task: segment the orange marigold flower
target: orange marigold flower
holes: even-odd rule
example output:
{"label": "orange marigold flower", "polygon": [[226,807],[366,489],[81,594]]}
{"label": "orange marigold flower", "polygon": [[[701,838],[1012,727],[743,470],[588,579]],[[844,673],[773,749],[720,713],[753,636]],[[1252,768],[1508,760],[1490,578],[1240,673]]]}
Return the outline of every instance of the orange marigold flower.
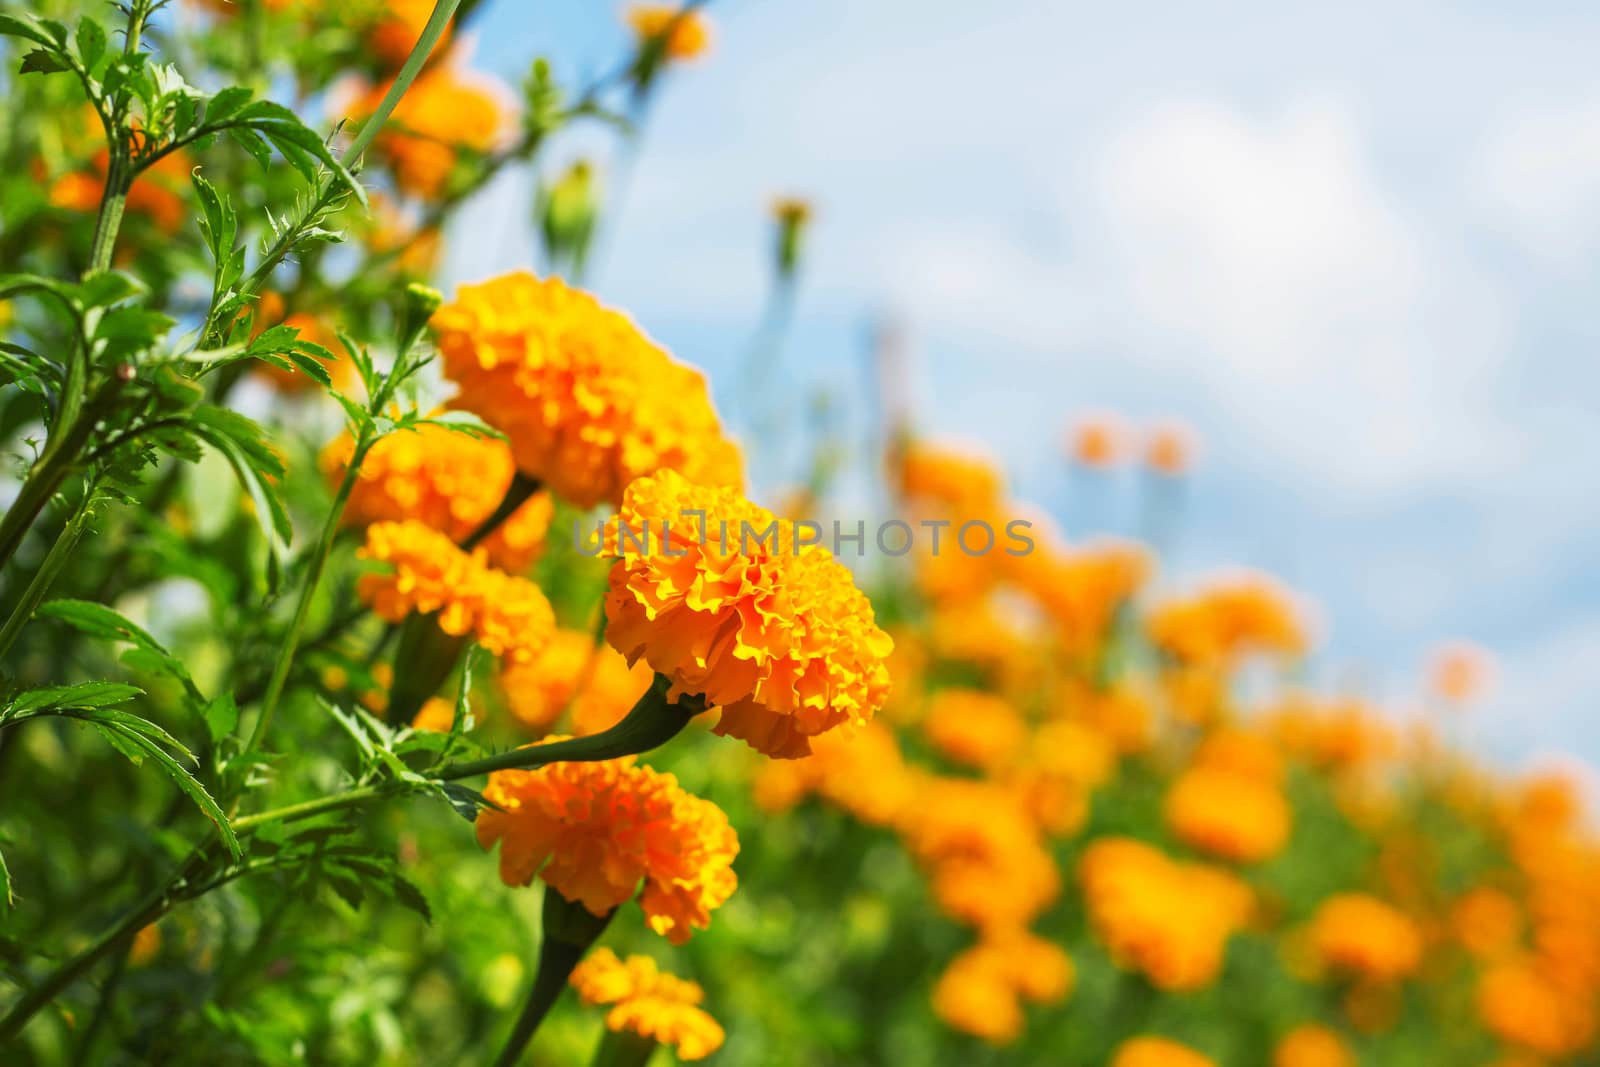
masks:
{"label": "orange marigold flower", "polygon": [[572,972],[569,981],[585,1004],[612,1006],[606,1017],[606,1027],[615,1032],[630,1032],[673,1047],[678,1059],[686,1061],[700,1060],[720,1048],[726,1038],[722,1027],[700,1007],[705,993],[699,984],[662,972],[654,959],[635,954],[622,961],[609,948],[600,948],[589,954]]}
{"label": "orange marigold flower", "polygon": [[521,470],[581,508],[620,502],[624,488],[637,477],[671,467],[697,483],[736,486],[743,484],[738,450],[723,434],[701,372],[676,361],[643,334],[629,318],[554,277],[543,280],[519,271],[478,285],[461,286],[456,301],[441,308],[432,319],[446,374],[460,387],[454,406],[475,412],[507,435]]}
{"label": "orange marigold flower", "polygon": [[726,815],[715,804],[683,791],[673,775],[637,765],[633,757],[593,762],[557,762],[532,770],[493,772],[483,795],[501,810],[484,808],[477,817],[477,839],[485,851],[500,843],[499,875],[507,886],[528,885],[536,875],[568,900],[580,903],[595,916],[603,916],[637,894],[651,929],[679,945],[709,924],[710,912],[725,902],[738,885],[732,864],[740,846]]}
{"label": "orange marigold flower", "polygon": [[[370,448],[362,464],[342,518],[344,525],[362,527],[376,522],[417,520],[460,543],[476,530],[499,508],[516,471],[509,447],[500,439],[472,436],[437,425],[423,424],[414,431],[390,433]],[[512,573],[525,573],[543,552],[555,507],[549,493],[535,493],[482,542],[489,560],[497,567]],[[332,484],[340,482],[356,446],[347,431],[324,448],[320,464]]]}
{"label": "orange marigold flower", "polygon": [[[141,172],[129,189],[123,208],[129,214],[146,218],[158,229],[167,234],[177,234],[191,214],[185,197],[195,163],[193,157],[181,148],[172,151]],[[47,196],[51,206],[85,213],[97,211],[103,195],[110,164],[110,149],[101,147],[83,169],[72,171],[57,178],[50,186]],[[88,113],[97,130],[100,122],[92,111]]]}
{"label": "orange marigold flower", "polygon": [[1271,740],[1262,734],[1234,727],[1227,727],[1213,732],[1204,739],[1194,754],[1193,761],[1195,766],[1225,771],[1253,779],[1264,784],[1275,785],[1283,780],[1283,756]]}
{"label": "orange marigold flower", "polygon": [[1069,437],[1069,450],[1073,459],[1082,466],[1093,469],[1106,469],[1118,463],[1126,456],[1129,435],[1126,427],[1120,419],[1108,414],[1096,414],[1082,418],[1073,428]]}
{"label": "orange marigold flower", "polygon": [[1398,745],[1394,732],[1371,707],[1358,700],[1342,699],[1326,701],[1298,694],[1284,701],[1266,717],[1267,729],[1286,751],[1318,767],[1346,771],[1360,770],[1393,753]]}
{"label": "orange marigold flower", "polygon": [[1129,838],[1102,838],[1091,844],[1080,859],[1078,871],[1092,928],[1118,966],[1143,972],[1156,987],[1174,992],[1198,989],[1214,981],[1221,968],[1228,939],[1247,920],[1254,906],[1250,889],[1230,874],[1210,867],[1176,862],[1151,846]]}
{"label": "orange marigold flower", "polygon": [[1164,1038],[1148,1036],[1138,1036],[1123,1042],[1116,1051],[1110,1067],[1217,1067],[1211,1059],[1192,1049],[1177,1042]]}
{"label": "orange marigold flower", "polygon": [[895,469],[901,493],[913,501],[959,512],[989,509],[1000,502],[1003,492],[1003,478],[990,460],[958,449],[919,441],[903,445],[895,452]]}
{"label": "orange marigold flower", "polygon": [[[801,545],[795,529],[730,489],[698,486],[671,470],[629,484],[618,516],[605,526],[606,551],[616,556],[606,600],[607,640],[633,663],[642,658],[673,683],[673,694],[701,694],[722,712],[715,732],[740,738],[771,757],[793,758],[810,753],[809,739],[847,722],[870,720],[888,698],[889,678],[884,662],[893,642],[875,623],[871,604],[854,584],[851,572],[819,544]],[[771,529],[775,535],[762,541],[760,534]]]}
{"label": "orange marigold flower", "polygon": [[1451,927],[1458,941],[1474,956],[1482,960],[1502,959],[1516,949],[1522,933],[1522,915],[1518,904],[1506,892],[1481,885],[1470,890],[1455,903],[1450,916]]}
{"label": "orange marigold flower", "polygon": [[[501,143],[510,127],[510,112],[505,101],[508,94],[498,82],[466,74],[444,63],[427,68],[405,93],[373,143],[374,152],[388,163],[402,192],[433,200],[446,191],[460,152],[486,153]],[[353,114],[364,119],[374,113],[388,90],[387,84],[374,87],[353,109]]]}
{"label": "orange marigold flower", "polygon": [[1145,448],[1145,462],[1152,470],[1170,477],[1177,477],[1186,473],[1193,465],[1195,448],[1192,434],[1187,427],[1176,423],[1169,423],[1155,427],[1149,434]]}
{"label": "orange marigold flower", "polygon": [[1494,662],[1489,653],[1480,647],[1464,642],[1458,642],[1438,648],[1433,655],[1428,669],[1428,686],[1433,695],[1453,705],[1464,705],[1481,696],[1490,685],[1494,672]]}
{"label": "orange marigold flower", "polygon": [[1485,1028],[1505,1042],[1554,1059],[1563,1058],[1588,1046],[1594,1038],[1596,1025],[1592,991],[1566,989],[1535,964],[1528,962],[1508,962],[1494,967],[1481,977],[1477,991],[1477,1008]]}
{"label": "orange marigold flower", "polygon": [[1281,1039],[1274,1050],[1272,1067],[1356,1067],[1356,1059],[1347,1046],[1334,1031],[1324,1026],[1313,1024],[1304,1024],[1292,1030]]}
{"label": "orange marigold flower", "polygon": [[684,61],[695,59],[707,51],[711,42],[710,20],[697,10],[685,10],[675,5],[649,3],[632,5],[627,9],[626,19],[642,47],[667,34],[663,51],[671,60]]}
{"label": "orange marigold flower", "polygon": [[812,754],[797,760],[764,760],[753,784],[753,798],[764,811],[772,813],[787,811],[813,792],[869,825],[885,826],[893,824],[916,795],[917,781],[905,762],[893,731],[877,719],[857,728],[846,727],[812,739]]}
{"label": "orange marigold flower", "polygon": [[923,725],[927,738],[939,752],[955,762],[990,772],[995,772],[1014,763],[1030,740],[1027,725],[1015,708],[1002,698],[974,689],[941,689],[933,695]]}
{"label": "orange marigold flower", "polygon": [[600,732],[624,718],[649,687],[655,675],[643,662],[630,667],[624,658],[606,645],[596,645],[593,636],[579,631],[559,629],[543,654],[524,664],[508,664],[499,677],[510,713],[526,728],[538,734],[547,731],[566,709],[570,708],[574,732],[582,736]]}
{"label": "orange marigold flower", "polygon": [[932,996],[934,1010],[948,1026],[998,1045],[1010,1043],[1022,1033],[1023,1023],[1020,999],[1041,1003],[1056,1003],[1067,997],[1076,979],[1071,959],[1056,944],[1040,939],[1022,928],[1001,931],[986,931],[981,942],[954,958],[935,984]]}
{"label": "orange marigold flower", "polygon": [[[386,0],[378,9],[381,15],[367,28],[366,40],[372,51],[386,68],[396,70],[402,66],[417,43],[434,9],[434,0]],[[435,45],[430,57],[435,56],[450,41],[451,32],[449,28]]]}
{"label": "orange marigold flower", "polygon": [[1167,826],[1178,838],[1190,846],[1228,860],[1249,863],[1259,862],[1278,854],[1288,841],[1292,819],[1290,805],[1276,786],[1224,769],[1202,766],[1189,769],[1176,780],[1166,795],[1164,811]]}
{"label": "orange marigold flower", "polygon": [[1293,657],[1304,653],[1310,641],[1298,609],[1288,592],[1265,576],[1249,575],[1217,583],[1193,596],[1168,602],[1153,611],[1147,623],[1152,643],[1181,664],[1223,668],[1233,665],[1238,659],[1259,652]]}
{"label": "orange marigold flower", "polygon": [[1312,920],[1311,933],[1312,947],[1325,968],[1381,982],[1402,979],[1413,973],[1421,962],[1423,947],[1421,932],[1410,918],[1385,902],[1367,894],[1347,893],[1330,897],[1321,904]]}
{"label": "orange marigold flower", "polygon": [[449,732],[454,724],[455,706],[453,702],[439,697],[430,697],[418,711],[411,722],[411,728],[418,731],[441,732]]}
{"label": "orange marigold flower", "polygon": [[554,615],[547,599],[536,584],[494,569],[487,564],[483,548],[464,553],[448,536],[417,521],[375,523],[367,529],[367,541],[358,557],[389,565],[389,572],[362,575],[357,593],[381,618],[398,623],[413,611],[425,614],[437,613],[437,624],[445,633],[458,636],[470,633],[486,650],[514,662],[530,660],[542,651],[554,631]]}
{"label": "orange marigold flower", "polygon": [[925,779],[902,816],[899,829],[911,853],[928,869],[934,899],[941,911],[953,918],[983,928],[1023,928],[1053,903],[1060,893],[1059,871],[1041,839],[1040,832],[1016,791],[994,783],[952,778]]}
{"label": "orange marigold flower", "polygon": [[1102,650],[1120,611],[1135,595],[1151,573],[1151,556],[1142,546],[1127,542],[1109,540],[1069,550],[1042,549],[1024,556],[1007,558],[1018,585],[1031,595],[1056,626],[1056,634],[1062,649],[1069,657],[1088,658]]}

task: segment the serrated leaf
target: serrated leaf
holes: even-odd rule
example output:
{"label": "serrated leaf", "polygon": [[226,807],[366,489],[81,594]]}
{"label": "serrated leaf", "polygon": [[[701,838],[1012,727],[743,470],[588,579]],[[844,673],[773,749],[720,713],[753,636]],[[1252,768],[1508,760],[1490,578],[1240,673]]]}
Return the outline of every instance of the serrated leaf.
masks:
{"label": "serrated leaf", "polygon": [[2,852],[0,852],[0,896],[3,896],[3,903],[8,910],[15,906],[15,897],[11,877]]}
{"label": "serrated leaf", "polygon": [[271,167],[271,147],[253,130],[248,127],[236,126],[229,126],[226,131],[231,139],[250,154],[265,171]]}
{"label": "serrated leaf", "polygon": [[197,700],[203,699],[185,666],[146,631],[111,608],[94,602],[72,599],[57,599],[42,605],[37,611],[37,617],[58,620],[87,635],[107,640],[131,642],[148,655],[141,661],[146,667],[179,681],[190,696]]}
{"label": "serrated leaf", "polygon": [[67,71],[72,69],[56,52],[41,48],[27,53],[23,59],[19,72],[23,74],[34,73],[49,74]]}
{"label": "serrated leaf", "polygon": [[242,850],[225,814],[197,779],[186,769],[157,745],[150,743],[146,747],[150,755],[217,828],[231,854],[237,859],[242,856]]}
{"label": "serrated leaf", "polygon": [[137,766],[142,766],[146,750],[143,744],[131,739],[124,733],[115,727],[100,723],[92,723],[95,729],[109,745]]}
{"label": "serrated leaf", "polygon": [[12,698],[0,716],[17,716],[50,711],[103,708],[126,702],[143,694],[143,690],[131,685],[108,682],[88,682],[64,686],[43,687],[26,691]]}
{"label": "serrated leaf", "polygon": [[60,43],[52,39],[32,16],[20,17],[9,14],[0,14],[0,35],[19,37],[46,46],[56,45]]}
{"label": "serrated leaf", "polygon": [[92,69],[104,55],[107,42],[106,32],[99,22],[91,17],[86,16],[79,20],[76,32],[76,45],[79,58],[85,68]]}

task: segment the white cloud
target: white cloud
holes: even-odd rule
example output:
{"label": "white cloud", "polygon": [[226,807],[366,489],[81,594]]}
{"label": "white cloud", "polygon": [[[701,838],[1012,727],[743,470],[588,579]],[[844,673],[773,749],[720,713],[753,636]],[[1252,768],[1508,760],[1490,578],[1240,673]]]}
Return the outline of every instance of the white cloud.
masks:
{"label": "white cloud", "polygon": [[1542,105],[1529,103],[1506,111],[1482,144],[1473,177],[1480,204],[1490,225],[1519,243],[1526,250],[1565,270],[1581,266],[1600,241],[1600,100],[1576,104]]}

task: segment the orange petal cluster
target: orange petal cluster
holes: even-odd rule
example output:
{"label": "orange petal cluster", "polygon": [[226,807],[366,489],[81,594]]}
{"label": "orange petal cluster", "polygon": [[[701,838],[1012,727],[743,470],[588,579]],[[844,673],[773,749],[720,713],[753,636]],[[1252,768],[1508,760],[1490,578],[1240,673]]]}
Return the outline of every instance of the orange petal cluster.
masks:
{"label": "orange petal cluster", "polygon": [[446,535],[415,521],[375,523],[367,529],[367,540],[358,557],[388,565],[387,571],[362,575],[357,593],[380,617],[398,624],[414,611],[425,614],[437,613],[437,624],[445,633],[460,636],[470,633],[483,648],[511,662],[525,662],[540,654],[556,628],[550,604],[536,584],[489,567],[482,548],[467,554]]}
{"label": "orange petal cluster", "polygon": [[1355,1057],[1343,1040],[1332,1029],[1314,1024],[1304,1024],[1292,1030],[1281,1039],[1274,1049],[1272,1067],[1356,1067]]}
{"label": "orange petal cluster", "polygon": [[1123,968],[1140,971],[1157,987],[1167,991],[1194,990],[1210,984],[1220,972],[1227,941],[1250,916],[1254,900],[1248,887],[1228,873],[1202,865],[1177,862],[1151,846],[1130,838],[1098,838],[1081,856],[1078,871],[1091,926],[1115,962]]}
{"label": "orange petal cluster", "polygon": [[918,781],[904,760],[893,730],[876,719],[859,728],[844,728],[813,739],[811,755],[797,760],[764,760],[753,785],[754,800],[767,813],[785,812],[813,793],[871,826],[892,826],[917,795]]}
{"label": "orange petal cluster", "polygon": [[940,689],[933,695],[922,727],[933,747],[953,762],[992,773],[1013,765],[1030,741],[1028,726],[1018,711],[1004,699],[983,691],[961,688]]}
{"label": "orange petal cluster", "polygon": [[1138,1036],[1121,1043],[1112,1060],[1110,1067],[1216,1067],[1214,1061],[1189,1047],[1165,1038],[1149,1036]]}
{"label": "orange petal cluster", "polygon": [[612,1005],[605,1019],[607,1028],[615,1032],[631,1032],[672,1047],[678,1059],[688,1061],[700,1060],[721,1048],[725,1038],[723,1029],[712,1016],[698,1006],[705,1000],[701,985],[661,971],[653,958],[633,954],[624,961],[608,948],[598,948],[578,964],[568,980],[586,1005]]}
{"label": "orange petal cluster", "polygon": [[540,279],[518,271],[477,285],[467,285],[431,319],[446,374],[459,388],[454,406],[475,412],[508,436],[519,468],[580,508],[620,502],[624,488],[636,478],[671,468],[702,484],[741,485],[742,475],[738,449],[724,436],[701,372],[676,361],[644,335],[628,317],[557,278]]}
{"label": "orange petal cluster", "polygon": [[1310,935],[1313,950],[1324,967],[1332,971],[1381,982],[1403,979],[1413,973],[1421,962],[1423,947],[1422,936],[1415,923],[1392,905],[1368,894],[1346,893],[1334,895],[1321,903],[1312,920]]}
{"label": "orange petal cluster", "polygon": [[624,718],[650,685],[654,674],[642,663],[630,667],[624,658],[606,645],[596,645],[593,636],[576,630],[559,629],[543,653],[527,663],[507,665],[498,678],[512,716],[529,731],[542,734],[550,729],[565,710],[570,709],[573,732],[581,736],[600,732]]}
{"label": "orange petal cluster", "polygon": [[626,20],[642,46],[666,34],[664,50],[667,57],[677,61],[694,60],[709,49],[711,41],[711,28],[709,20],[697,10],[684,11],[676,5],[649,3],[630,6],[626,12]]}
{"label": "orange petal cluster", "polygon": [[1164,812],[1168,828],[1187,845],[1220,858],[1245,863],[1261,862],[1279,853],[1288,841],[1292,820],[1291,808],[1278,787],[1237,771],[1202,765],[1187,770],[1172,784],[1165,799]]}
{"label": "orange petal cluster", "polygon": [[952,959],[936,983],[932,995],[933,1009],[947,1025],[997,1045],[1007,1044],[1020,1036],[1024,1023],[1021,1000],[1042,1004],[1057,1003],[1069,996],[1076,977],[1071,959],[1059,947],[1022,929],[987,932],[981,942]]}
{"label": "orange petal cluster", "polygon": [[1259,652],[1294,657],[1307,649],[1310,640],[1298,610],[1289,594],[1266,576],[1250,575],[1218,582],[1192,596],[1174,600],[1156,608],[1146,623],[1152,644],[1179,663],[1214,668],[1229,668],[1242,657]]}
{"label": "orange petal cluster", "polygon": [[485,851],[500,845],[499,870],[502,881],[509,886],[528,885],[536,875],[567,899],[602,917],[637,894],[651,929],[678,945],[688,940],[693,930],[707,928],[711,912],[728,899],[738,884],[732,865],[740,845],[726,815],[716,805],[682,790],[674,776],[639,765],[629,757],[598,762],[557,762],[532,770],[502,770],[492,773],[483,795],[500,809],[484,808],[476,820],[477,839]]}
{"label": "orange petal cluster", "polygon": [[[630,483],[619,513],[605,528],[606,551],[618,558],[611,571],[606,602],[607,640],[633,663],[641,659],[672,681],[674,693],[701,694],[722,712],[715,732],[740,738],[771,757],[794,758],[810,753],[810,739],[844,723],[870,720],[886,701],[890,683],[885,662],[893,642],[876,624],[870,602],[856,587],[850,571],[819,545],[798,546],[793,528],[731,489],[697,486],[673,470]],[[758,535],[771,527],[776,535],[763,541]]]}
{"label": "orange petal cluster", "polygon": [[[460,543],[497,510],[516,472],[509,447],[500,439],[472,436],[437,425],[423,424],[414,431],[392,433],[380,439],[366,454],[341,521],[348,526],[361,527],[380,522],[416,520]],[[489,560],[498,568],[514,573],[525,573],[544,551],[555,504],[550,494],[540,491],[527,500],[482,543]],[[347,431],[332,441],[322,452],[321,465],[331,484],[342,480],[355,446]]]}
{"label": "orange petal cluster", "polygon": [[[387,162],[401,191],[430,201],[446,192],[461,152],[486,153],[503,140],[510,127],[511,116],[504,102],[506,95],[497,84],[468,76],[448,64],[436,64],[425,69],[406,91],[373,144],[374,152]],[[362,119],[374,113],[388,90],[388,84],[377,85],[356,104],[354,114]]]}

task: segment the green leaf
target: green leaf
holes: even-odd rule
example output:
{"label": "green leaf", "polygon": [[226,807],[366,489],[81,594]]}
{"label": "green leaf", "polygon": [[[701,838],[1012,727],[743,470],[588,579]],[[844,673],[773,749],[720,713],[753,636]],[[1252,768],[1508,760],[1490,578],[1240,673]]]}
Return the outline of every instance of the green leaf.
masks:
{"label": "green leaf", "polygon": [[254,91],[248,87],[232,86],[220,90],[207,101],[205,108],[205,123],[209,126],[216,126],[235,116],[240,109],[250,102],[254,95]]}
{"label": "green leaf", "polygon": [[72,599],[57,599],[42,605],[36,613],[38,617],[58,620],[89,636],[106,640],[130,642],[149,655],[140,662],[180,682],[188,694],[198,702],[204,699],[195,685],[186,667],[146,631],[111,608],[94,602]]}
{"label": "green leaf", "polygon": [[104,55],[107,42],[106,32],[99,22],[91,17],[86,16],[79,20],[76,32],[76,43],[78,55],[84,67],[92,70]]}
{"label": "green leaf", "polygon": [[233,693],[223,693],[208,703],[204,711],[205,722],[212,741],[217,742],[228,736],[236,729],[240,713]]}
{"label": "green leaf", "polygon": [[271,148],[255,131],[247,127],[229,126],[226,131],[231,139],[246,150],[260,165],[265,170],[271,167]]}
{"label": "green leaf", "polygon": [[194,776],[158,745],[141,737],[141,741],[152,759],[157,762],[174,782],[216,826],[230,852],[236,859],[242,856],[242,850],[225,814],[217,803]]}
{"label": "green leaf", "polygon": [[126,702],[143,694],[143,690],[131,685],[108,682],[88,682],[72,685],[36,688],[19,694],[12,698],[0,713],[0,719],[15,718],[31,715],[62,712],[68,710],[105,708]]}
{"label": "green leaf", "polygon": [[5,862],[3,853],[0,853],[0,894],[7,909],[14,907],[15,899],[10,872]]}
{"label": "green leaf", "polygon": [[59,46],[63,41],[53,40],[34,16],[17,16],[9,14],[0,14],[0,35],[15,36],[46,46]]}
{"label": "green leaf", "polygon": [[70,65],[55,52],[42,48],[33,50],[24,56],[19,72],[23,74],[34,73],[49,74],[71,70]]}

